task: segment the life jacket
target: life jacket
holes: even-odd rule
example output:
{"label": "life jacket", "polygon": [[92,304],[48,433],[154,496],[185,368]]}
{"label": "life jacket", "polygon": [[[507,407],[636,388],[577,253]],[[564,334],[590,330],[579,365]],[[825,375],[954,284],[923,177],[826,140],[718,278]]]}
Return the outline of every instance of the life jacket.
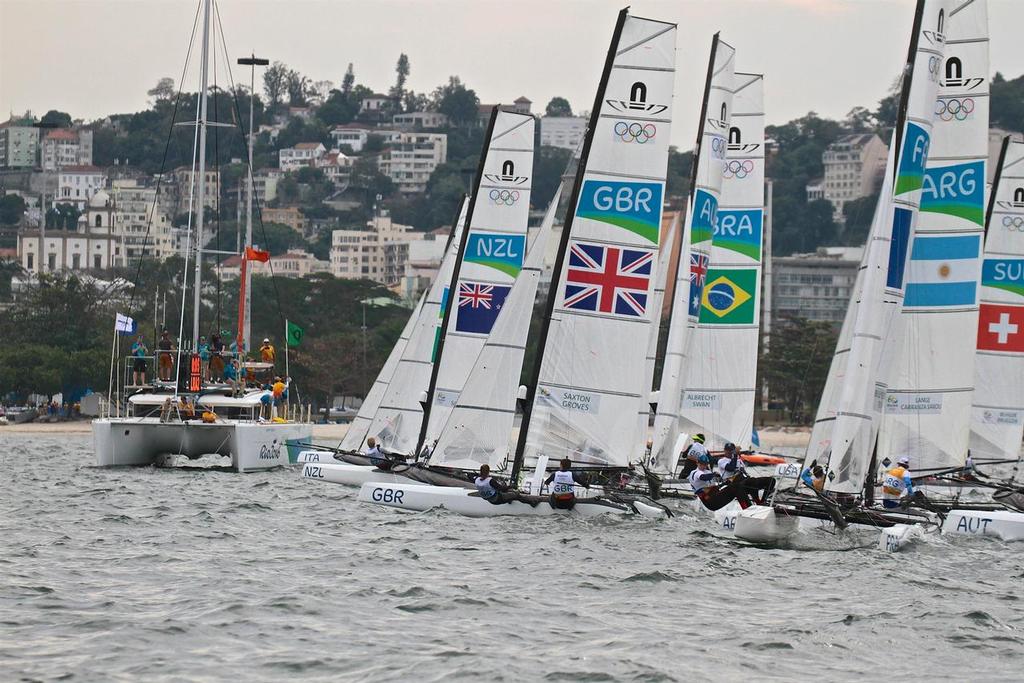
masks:
{"label": "life jacket", "polygon": [[884,497],[889,499],[901,497],[906,490],[906,483],[904,477],[909,474],[909,470],[900,465],[888,471],[883,479],[882,489]]}
{"label": "life jacket", "polygon": [[732,460],[731,456],[723,456],[718,460],[717,465],[719,473],[723,480],[728,480],[733,478],[742,473],[745,474],[745,466],[742,460],[738,456],[736,462],[736,469],[732,471],[728,471],[726,467]]}
{"label": "life jacket", "polygon": [[475,477],[474,484],[483,499],[490,499],[497,495],[497,490],[492,486],[491,481],[492,478],[489,476],[486,478]]}
{"label": "life jacket", "polygon": [[568,500],[575,497],[573,487],[576,485],[571,471],[565,471],[559,470],[554,473],[551,489],[552,493],[556,500]]}
{"label": "life jacket", "polygon": [[706,470],[694,469],[690,474],[688,478],[689,482],[695,493],[700,494],[705,489],[715,488],[715,485],[709,480],[701,479],[701,476],[711,474],[712,470]]}

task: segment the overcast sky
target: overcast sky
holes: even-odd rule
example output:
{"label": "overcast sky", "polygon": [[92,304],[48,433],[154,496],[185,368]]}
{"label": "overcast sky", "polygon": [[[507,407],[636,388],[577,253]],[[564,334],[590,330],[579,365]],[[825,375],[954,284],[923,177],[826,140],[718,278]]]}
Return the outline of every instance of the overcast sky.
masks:
{"label": "overcast sky", "polygon": [[[397,54],[407,52],[412,70],[408,86],[417,91],[431,90],[455,73],[486,103],[507,102],[525,94],[539,111],[553,95],[566,96],[575,110],[590,108],[616,14],[625,0],[218,0],[231,59],[250,52],[282,61],[315,80],[339,82],[349,61],[354,63],[357,81],[384,92],[393,82]],[[692,145],[710,39],[716,30],[737,49],[737,68],[765,72],[767,122],[782,123],[812,110],[839,119],[855,105],[873,107],[891,85],[907,52],[914,0],[640,0],[632,3],[633,14],[679,23],[674,143],[686,149]],[[134,112],[146,107],[146,92],[163,75],[179,79],[198,0],[0,0],[0,117],[30,109],[38,115],[54,108],[88,120],[112,113]],[[989,0],[992,71],[1014,78],[1024,72],[1024,0]],[[199,78],[193,69],[186,87],[195,90]]]}

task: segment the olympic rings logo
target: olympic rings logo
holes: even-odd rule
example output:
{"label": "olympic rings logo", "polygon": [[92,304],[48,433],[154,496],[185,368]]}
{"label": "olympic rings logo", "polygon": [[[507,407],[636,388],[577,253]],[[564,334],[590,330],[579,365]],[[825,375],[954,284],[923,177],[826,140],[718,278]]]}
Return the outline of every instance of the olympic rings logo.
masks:
{"label": "olympic rings logo", "polygon": [[940,99],[936,101],[935,109],[935,113],[941,120],[946,122],[954,120],[959,121],[963,121],[970,117],[975,108],[975,103],[973,99],[969,98],[958,98]]}
{"label": "olympic rings logo", "polygon": [[636,142],[638,144],[644,144],[650,140],[654,139],[657,133],[656,127],[653,123],[642,124],[638,122],[628,123],[624,121],[615,122],[614,131],[616,136],[622,141],[628,143]]}
{"label": "olympic rings logo", "polygon": [[725,138],[721,136],[714,136],[711,140],[711,154],[714,159],[725,159],[727,147],[727,143]]}
{"label": "olympic rings logo", "polygon": [[1004,216],[1002,220],[1003,225],[1009,229],[1017,231],[1024,232],[1024,217],[1020,216]]}
{"label": "olympic rings logo", "polygon": [[491,189],[488,195],[491,201],[496,204],[510,206],[515,204],[520,198],[520,193],[516,190],[505,190]]}
{"label": "olympic rings logo", "polygon": [[753,171],[754,167],[753,161],[748,159],[743,161],[736,160],[732,160],[726,163],[723,172],[723,178],[728,179],[734,178],[741,179],[747,177]]}

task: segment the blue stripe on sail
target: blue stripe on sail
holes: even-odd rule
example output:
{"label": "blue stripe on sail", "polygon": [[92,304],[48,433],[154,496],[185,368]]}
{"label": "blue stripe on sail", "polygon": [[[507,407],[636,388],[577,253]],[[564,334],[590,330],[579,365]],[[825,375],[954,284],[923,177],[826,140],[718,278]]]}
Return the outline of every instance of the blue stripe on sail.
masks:
{"label": "blue stripe on sail", "polygon": [[911,260],[917,261],[926,260],[946,260],[973,259],[979,255],[980,235],[962,235],[960,236],[936,237],[928,236],[915,237],[911,250]]}
{"label": "blue stripe on sail", "polygon": [[977,282],[953,282],[951,283],[909,283],[906,288],[904,307],[929,307],[974,305],[976,301],[976,294]]}
{"label": "blue stripe on sail", "polygon": [[906,262],[907,245],[912,227],[913,212],[907,209],[896,207],[894,213],[891,234],[891,239],[886,286],[895,289],[902,289]]}

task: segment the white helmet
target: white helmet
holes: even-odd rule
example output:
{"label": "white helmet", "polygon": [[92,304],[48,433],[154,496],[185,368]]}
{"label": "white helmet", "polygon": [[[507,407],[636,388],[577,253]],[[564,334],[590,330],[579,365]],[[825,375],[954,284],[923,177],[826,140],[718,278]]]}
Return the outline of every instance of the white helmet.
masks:
{"label": "white helmet", "polygon": [[904,466],[909,466],[910,464],[910,458],[907,456],[903,456],[898,459],[898,464]]}

